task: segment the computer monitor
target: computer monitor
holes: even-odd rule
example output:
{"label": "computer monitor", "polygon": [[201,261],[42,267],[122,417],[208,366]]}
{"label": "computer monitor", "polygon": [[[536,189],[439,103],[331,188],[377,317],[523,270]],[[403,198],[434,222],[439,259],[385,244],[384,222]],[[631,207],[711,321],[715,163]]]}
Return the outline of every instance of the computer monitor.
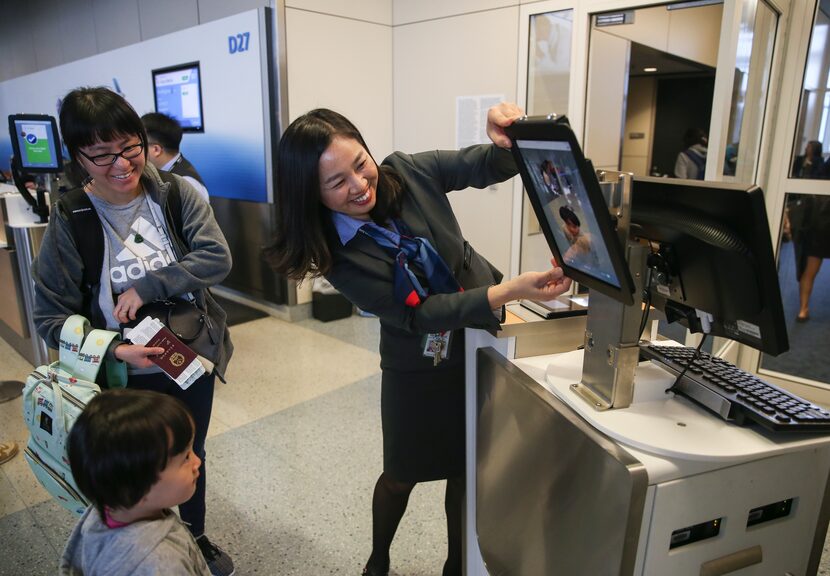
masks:
{"label": "computer monitor", "polygon": [[[631,237],[650,243],[651,251],[648,261],[651,305],[665,312],[668,321],[678,321],[694,332],[702,332],[731,339],[776,356],[788,349],[788,338],[763,193],[761,189],[753,185],[643,177],[635,177],[632,190]],[[698,314],[698,310],[711,314],[711,320]]]}
{"label": "computer monitor", "polygon": [[169,115],[176,119],[182,127],[183,132],[204,132],[204,124],[202,100],[200,62],[192,62],[184,64],[158,69],[152,71],[155,105],[155,111]]}
{"label": "computer monitor", "polygon": [[[643,177],[636,177],[632,184],[630,241],[646,243],[650,248],[645,277],[650,305],[664,312],[669,322],[677,321],[692,331],[728,338],[775,356],[788,350],[788,340],[763,194],[758,186]],[[633,284],[623,250],[594,170],[582,154],[570,128],[547,119],[531,118],[517,122],[506,130],[513,142],[513,151],[529,198],[551,251],[568,276],[626,305],[639,305],[632,296]],[[580,243],[581,235],[589,234],[589,241]]]}
{"label": "computer monitor", "polygon": [[9,129],[16,166],[20,170],[25,173],[57,173],[62,171],[63,167],[61,148],[56,121],[54,117],[48,115],[30,114],[13,114],[8,117]]}
{"label": "computer monitor", "polygon": [[633,304],[634,285],[625,259],[624,249],[616,232],[595,173],[584,157],[572,131],[567,124],[540,117],[519,120],[505,130],[512,141],[512,149],[529,198],[551,251],[566,275],[594,290],[604,293],[626,304]]}

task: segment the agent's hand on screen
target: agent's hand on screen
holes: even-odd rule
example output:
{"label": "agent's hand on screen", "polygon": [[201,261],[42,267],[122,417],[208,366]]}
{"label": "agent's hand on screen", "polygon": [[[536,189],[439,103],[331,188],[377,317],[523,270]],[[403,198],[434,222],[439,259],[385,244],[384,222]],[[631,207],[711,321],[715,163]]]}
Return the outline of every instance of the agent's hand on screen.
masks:
{"label": "agent's hand on screen", "polygon": [[147,368],[155,365],[150,359],[151,356],[156,356],[164,353],[166,349],[159,347],[148,347],[130,344],[122,344],[117,346],[114,352],[115,357],[119,360],[128,363],[137,368]]}
{"label": "agent's hand on screen", "polygon": [[511,125],[514,121],[524,115],[524,111],[514,103],[502,102],[492,107],[488,110],[486,131],[493,143],[500,147],[509,149],[512,145],[510,139],[504,132],[504,128]]}
{"label": "agent's hand on screen", "polygon": [[520,299],[531,299],[541,301],[550,300],[568,291],[571,285],[571,279],[564,276],[562,269],[555,266],[555,262],[551,260],[554,267],[544,272],[526,272],[508,281],[498,285],[492,286],[488,289],[488,298],[491,308],[495,309],[513,300]]}

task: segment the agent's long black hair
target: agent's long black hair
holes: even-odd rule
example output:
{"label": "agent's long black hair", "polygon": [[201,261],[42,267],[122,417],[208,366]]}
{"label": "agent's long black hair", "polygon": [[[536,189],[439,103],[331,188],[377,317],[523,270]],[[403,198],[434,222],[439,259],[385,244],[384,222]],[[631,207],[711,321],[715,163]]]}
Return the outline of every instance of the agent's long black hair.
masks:
{"label": "agent's long black hair", "polygon": [[[309,274],[317,276],[326,274],[332,266],[331,243],[339,241],[331,219],[331,211],[322,204],[319,177],[319,160],[334,138],[341,137],[354,139],[372,156],[360,132],[347,118],[329,109],[315,109],[294,120],[285,131],[278,146],[276,198],[278,227],[272,242],[265,250],[266,259],[276,271],[298,280]],[[400,214],[403,190],[400,178],[391,168],[380,166],[378,172],[376,203],[369,215],[379,225]]]}

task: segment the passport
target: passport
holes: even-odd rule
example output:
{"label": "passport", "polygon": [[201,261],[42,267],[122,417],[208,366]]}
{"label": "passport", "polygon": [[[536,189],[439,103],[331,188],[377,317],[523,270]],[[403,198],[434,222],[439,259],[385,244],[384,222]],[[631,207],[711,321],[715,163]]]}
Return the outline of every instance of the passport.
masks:
{"label": "passport", "polygon": [[157,365],[174,380],[178,380],[179,378],[197,357],[196,353],[190,348],[180,341],[166,326],[164,326],[153,336],[152,336],[145,346],[150,347],[160,347],[165,349],[165,353],[155,356],[150,356],[149,359]]}

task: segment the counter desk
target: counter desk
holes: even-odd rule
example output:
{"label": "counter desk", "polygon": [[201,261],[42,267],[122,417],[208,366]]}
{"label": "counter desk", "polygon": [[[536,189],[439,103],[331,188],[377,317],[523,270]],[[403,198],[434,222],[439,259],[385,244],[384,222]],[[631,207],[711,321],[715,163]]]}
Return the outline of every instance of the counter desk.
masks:
{"label": "counter desk", "polygon": [[830,517],[828,478],[830,474],[830,435],[773,434],[756,427],[738,427],[719,418],[685,398],[667,392],[675,377],[646,361],[637,367],[633,403],[626,409],[597,411],[569,388],[581,380],[584,316],[534,322],[511,318],[497,335],[479,330],[466,331],[467,505],[465,516],[466,575],[637,575],[664,576],[741,574],[759,576],[816,574]]}

